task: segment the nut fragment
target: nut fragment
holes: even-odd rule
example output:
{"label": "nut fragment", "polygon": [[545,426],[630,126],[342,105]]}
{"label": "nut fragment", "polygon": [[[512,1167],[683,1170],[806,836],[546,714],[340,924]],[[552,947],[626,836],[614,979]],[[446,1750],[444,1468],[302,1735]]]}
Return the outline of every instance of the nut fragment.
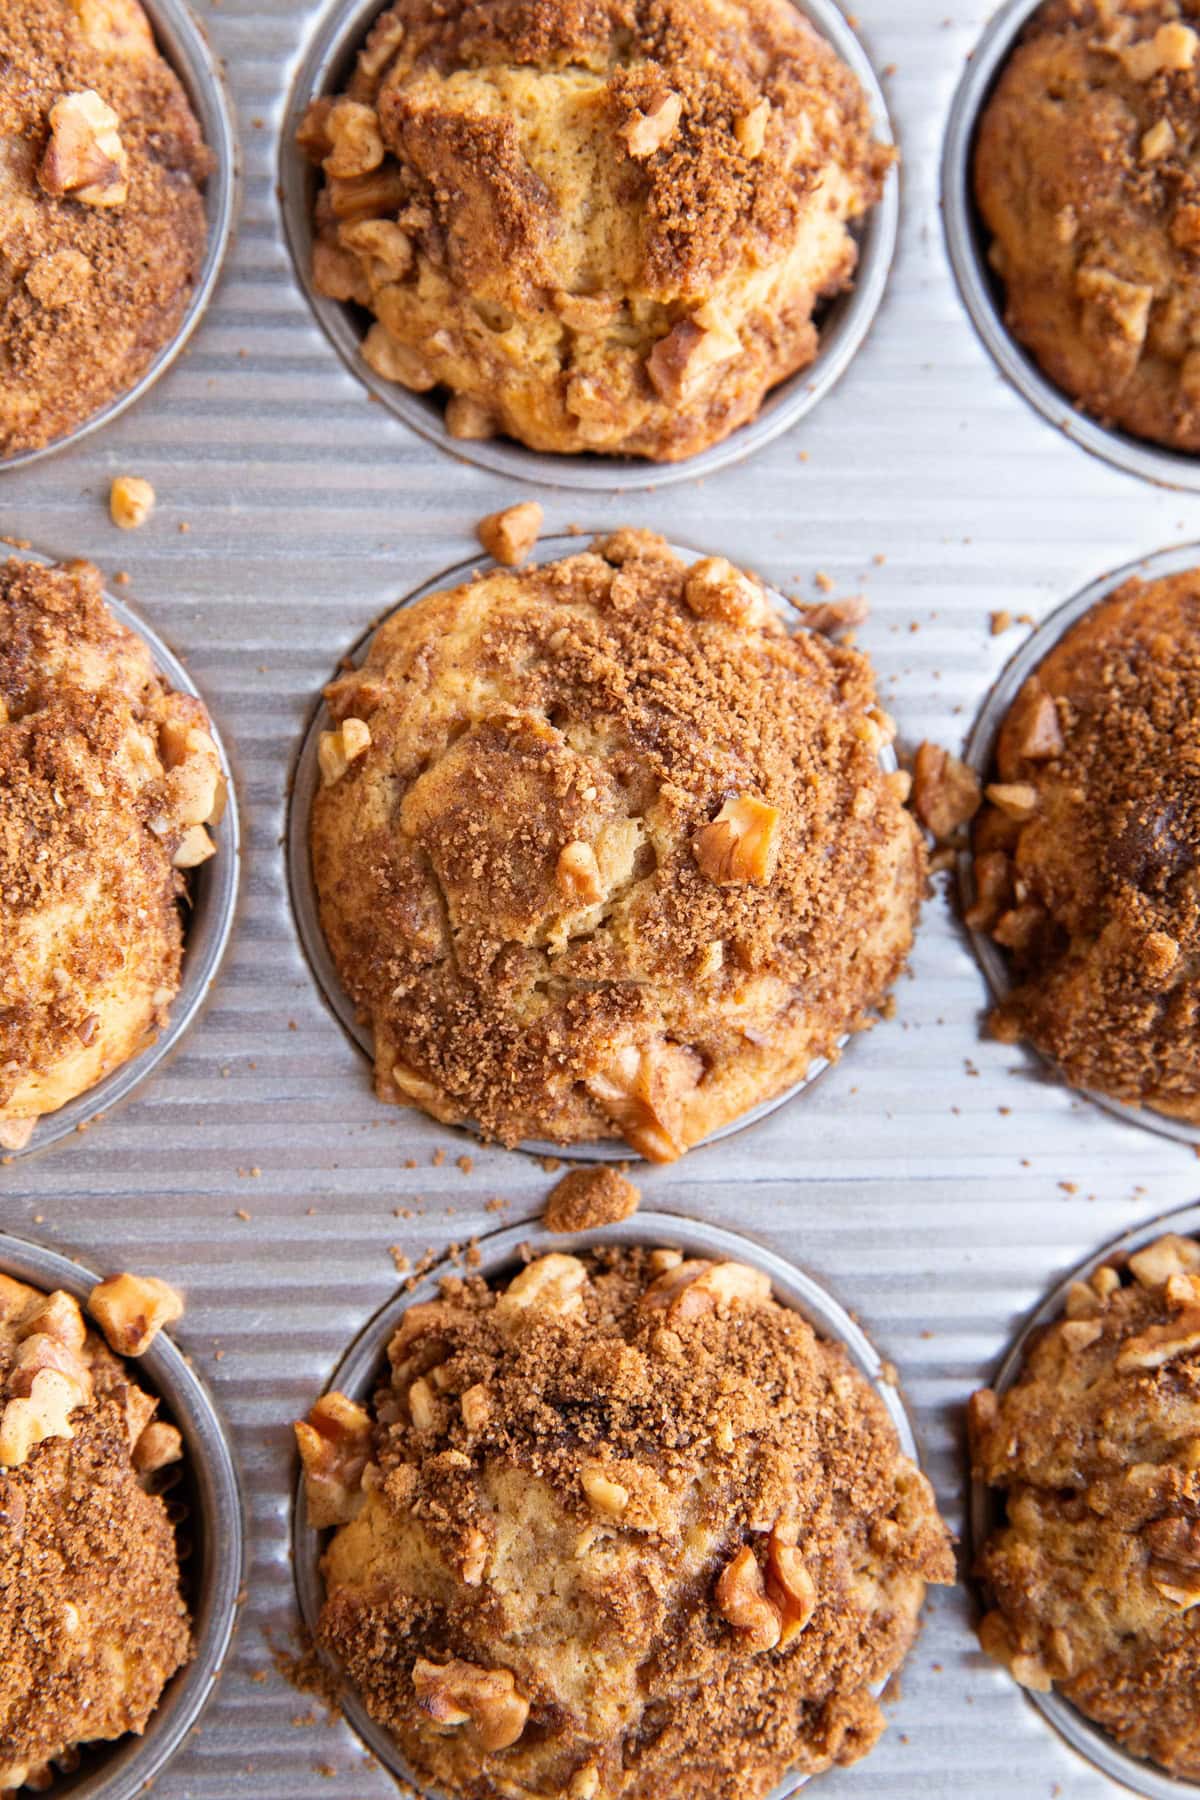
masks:
{"label": "nut fragment", "polygon": [[748,159],[753,160],[760,156],[765,145],[766,133],[771,115],[771,103],[764,97],[748,112],[737,119],[734,126],[734,136],[739,146]]}
{"label": "nut fragment", "polygon": [[369,726],[361,719],[347,718],[338,729],[320,733],[318,741],[318,762],[324,787],[333,786],[347,773],[352,762],[365,753],[372,741]]}
{"label": "nut fragment", "polygon": [[564,1318],[581,1311],[584,1291],[589,1282],[585,1265],[575,1257],[552,1253],[534,1261],[513,1280],[496,1303],[497,1320],[510,1325],[524,1318]]}
{"label": "nut fragment", "polygon": [[771,1297],[770,1279],[764,1272],[734,1261],[716,1262],[701,1260],[683,1261],[662,1275],[647,1289],[639,1304],[648,1312],[665,1312],[670,1325],[694,1319],[710,1313],[728,1311],[735,1305],[751,1307],[766,1303]]}
{"label": "nut fragment", "polygon": [[152,513],[156,499],[155,491],[151,483],[142,478],[129,476],[118,476],[112,483],[110,491],[110,512],[113,523],[121,529],[128,530],[136,529],[146,522]]}
{"label": "nut fragment", "polygon": [[804,1630],[811,1620],[816,1609],[817,1595],[816,1584],[805,1563],[801,1552],[791,1540],[793,1532],[778,1524],[772,1531],[768,1549],[767,1594],[781,1615],[780,1645],[785,1648]]}
{"label": "nut fragment", "polygon": [[1148,1327],[1144,1332],[1127,1340],[1117,1355],[1115,1366],[1119,1373],[1157,1369],[1181,1356],[1200,1349],[1200,1307],[1192,1307],[1175,1315],[1169,1322]]}
{"label": "nut fragment", "polygon": [[682,113],[682,101],[676,93],[668,92],[658,97],[644,110],[635,111],[622,133],[630,156],[640,160],[649,157],[667,143],[677,129]]}
{"label": "nut fragment", "polygon": [[349,178],[367,174],[378,168],[386,154],[378,118],[373,108],[348,99],[339,99],[324,117],[323,128],[331,148],[324,159],[324,167],[327,174],[336,178]]}
{"label": "nut fragment", "polygon": [[725,802],[715,819],[697,833],[693,841],[693,854],[701,872],[719,887],[746,884],[768,886],[774,875],[779,853],[780,811],[750,795],[739,795]]}
{"label": "nut fragment", "polygon": [[1037,788],[1029,783],[991,783],[985,790],[986,799],[1008,818],[1018,823],[1028,822],[1036,813],[1039,799]]}
{"label": "nut fragment", "polygon": [[1169,119],[1162,117],[1145,132],[1141,140],[1140,153],[1142,162],[1153,162],[1161,160],[1170,154],[1176,143],[1176,135]]}
{"label": "nut fragment", "polygon": [[33,1378],[28,1395],[10,1399],[0,1413],[0,1468],[14,1468],[23,1465],[38,1444],[52,1438],[71,1439],[74,1434],[70,1422],[70,1413],[82,1400],[78,1386],[58,1369],[48,1368],[38,1372]]}
{"label": "nut fragment", "polygon": [[748,1648],[753,1655],[769,1651],[779,1644],[782,1633],[782,1617],[779,1609],[767,1595],[764,1576],[752,1549],[745,1545],[724,1569],[717,1583],[716,1600],[719,1611],[732,1627],[745,1635]]}
{"label": "nut fragment", "polygon": [[939,842],[948,840],[975,815],[980,805],[981,789],[978,777],[964,762],[940,746],[926,740],[917,749],[913,770],[913,804],[918,818]]}
{"label": "nut fragment", "polygon": [[1187,70],[1193,68],[1200,39],[1193,29],[1177,22],[1161,25],[1153,37],[1119,49],[1117,53],[1126,71],[1132,79],[1140,83],[1150,82],[1158,74]]}
{"label": "nut fragment", "polygon": [[1031,761],[1051,760],[1061,754],[1065,746],[1055,701],[1051,695],[1043,692],[1031,694],[1023,704],[1020,700],[1014,710],[1014,721],[1016,726],[1015,747],[1018,756]]}
{"label": "nut fragment", "polygon": [[64,96],[49,110],[50,137],[37,173],[42,190],[56,198],[66,197],[94,207],[111,208],[123,205],[128,196],[128,156],[118,132],[119,117],[95,90],[87,89]]}
{"label": "nut fragment", "polygon": [[182,1459],[183,1443],[179,1429],[164,1421],[151,1420],[142,1431],[134,1444],[132,1456],[133,1464],[138,1473],[146,1475],[154,1473]]}
{"label": "nut fragment", "polygon": [[295,1423],[294,1430],[303,1468],[309,1522],[316,1530],[350,1521],[362,1504],[362,1477],[371,1453],[372,1429],[370,1417],[362,1407],[335,1390],[321,1397],[312,1407],[306,1419]]}
{"label": "nut fragment", "polygon": [[562,896],[575,905],[590,906],[602,899],[605,891],[597,858],[591,846],[583,841],[573,841],[565,846],[559,855],[556,872],[557,885]]}
{"label": "nut fragment", "polygon": [[598,1228],[630,1218],[637,1210],[641,1196],[639,1190],[614,1169],[594,1167],[569,1171],[554,1187],[548,1198],[544,1218],[545,1228],[554,1233],[568,1233]]}
{"label": "nut fragment", "polygon": [[662,1042],[644,1048],[634,1045],[625,1046],[586,1079],[588,1092],[619,1127],[628,1143],[650,1161],[664,1163],[678,1159],[684,1147],[680,1135],[680,1119],[684,1100],[697,1084],[703,1068],[695,1054],[687,1048]]}
{"label": "nut fragment", "polygon": [[1200,1245],[1193,1239],[1171,1233],[1163,1236],[1128,1258],[1128,1269],[1142,1288],[1152,1288],[1162,1285],[1173,1275],[1189,1273],[1200,1270]]}
{"label": "nut fragment", "polygon": [[48,1335],[67,1347],[79,1352],[84,1346],[87,1328],[79,1305],[73,1296],[62,1290],[56,1290],[47,1296],[40,1297],[23,1312],[15,1328],[15,1336],[19,1342],[38,1334]]}
{"label": "nut fragment", "polygon": [[524,501],[508,508],[486,516],[478,522],[477,534],[485,550],[498,562],[506,566],[517,566],[527,558],[537,541],[544,518],[543,508],[535,501]]}
{"label": "nut fragment", "polygon": [[199,866],[216,854],[216,845],[202,825],[194,825],[185,829],[180,838],[171,860],[174,867],[181,869],[188,869]]}
{"label": "nut fragment", "polygon": [[439,1666],[421,1658],[414,1664],[413,1681],[419,1707],[433,1722],[450,1732],[469,1725],[482,1750],[492,1753],[513,1745],[520,1738],[528,1718],[529,1704],[517,1691],[514,1677],[509,1670],[488,1670],[458,1659]]}
{"label": "nut fragment", "polygon": [[769,607],[761,586],[723,557],[703,558],[691,566],[686,577],[684,596],[687,606],[696,616],[744,627],[758,626],[769,616]]}
{"label": "nut fragment", "polygon": [[648,377],[662,399],[674,405],[686,400],[724,363],[737,356],[742,348],[740,339],[732,329],[714,327],[706,328],[690,318],[677,323],[668,334],[655,344],[647,357],[646,370]]}
{"label": "nut fragment", "polygon": [[180,1295],[166,1283],[154,1277],[142,1277],[126,1272],[109,1278],[92,1289],[87,1304],[89,1312],[100,1326],[110,1347],[116,1354],[135,1358],[143,1355],[163,1327],[181,1317],[184,1311],[184,1303]]}
{"label": "nut fragment", "polygon": [[464,1391],[460,1397],[459,1404],[463,1421],[469,1431],[477,1434],[483,1431],[491,1418],[492,1408],[491,1398],[485,1385],[478,1383]]}
{"label": "nut fragment", "polygon": [[625,1486],[611,1478],[600,1464],[589,1464],[581,1470],[580,1481],[588,1501],[595,1510],[609,1517],[620,1517],[626,1510],[630,1501],[630,1492]]}

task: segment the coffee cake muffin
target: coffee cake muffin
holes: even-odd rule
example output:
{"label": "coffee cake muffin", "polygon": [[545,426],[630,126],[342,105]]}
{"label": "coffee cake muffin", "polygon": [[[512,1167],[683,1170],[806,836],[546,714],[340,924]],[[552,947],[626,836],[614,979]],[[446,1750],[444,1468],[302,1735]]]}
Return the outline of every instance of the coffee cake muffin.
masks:
{"label": "coffee cake muffin", "polygon": [[220,818],[226,784],[203,704],[166,686],[141,639],[119,624],[104,602],[98,570],[84,562],[52,567],[15,558],[0,566],[0,1147],[20,1148],[40,1116],[58,1109],[153,1041],[180,983],[186,873],[215,852],[205,826]]}
{"label": "coffee cake muffin", "polygon": [[1133,1755],[1151,1759],[1184,1780],[1200,1780],[1200,1642],[1194,1613],[1200,1594],[1200,1247],[1190,1239],[1168,1236],[1122,1261],[1104,1265],[1069,1289],[1065,1317],[1035,1338],[1018,1378],[1001,1399],[986,1389],[972,1397],[970,1420],[974,1474],[1007,1497],[1007,1520],[989,1535],[977,1564],[990,1606],[979,1627],[982,1644],[1025,1686],[1045,1692],[1054,1687]]}
{"label": "coffee cake muffin", "polygon": [[911,1646],[927,1581],[951,1582],[954,1560],[927,1481],[901,1451],[885,1406],[839,1347],[819,1340],[803,1318],[774,1301],[766,1275],[738,1262],[683,1261],[677,1252],[623,1249],[537,1259],[497,1290],[477,1278],[444,1282],[439,1301],[411,1306],[387,1349],[391,1373],[375,1399],[375,1418],[341,1394],[327,1394],[298,1428],[313,1525],[338,1527],[322,1561],[327,1593],[318,1635],[418,1777],[463,1800],[551,1794],[578,1800],[761,1800],[789,1769],[810,1774],[864,1756],[885,1725],[875,1695]]}
{"label": "coffee cake muffin", "polygon": [[462,439],[505,433],[540,451],[622,453],[672,462],[703,450],[755,416],[768,389],[815,358],[821,304],[850,286],[858,254],[851,228],[878,199],[893,153],[872,140],[869,109],[859,81],[788,0],[507,0],[481,8],[463,0],[396,0],[372,28],[345,95],[314,101],[300,131],[300,145],[324,175],[317,200],[313,276],[318,292],[374,315],[361,350],[372,370],[415,391],[448,391],[447,429]]}
{"label": "coffee cake muffin", "polygon": [[979,123],[974,169],[977,203],[992,239],[990,260],[1004,287],[1007,324],[1053,382],[1099,420],[1181,451],[1200,451],[1200,62],[1200,5],[1187,0],[1052,0],[1033,16]]}
{"label": "coffee cake muffin", "polygon": [[1071,1084],[1185,1119],[1200,1119],[1200,691],[1200,571],[1146,583],[1134,579],[1089,612],[1055,646],[1020,690],[999,734],[996,772],[974,832],[976,903],[967,920],[990,935],[1010,956],[1014,988],[992,1015],[992,1029],[1004,1042],[1026,1039],[1057,1064]]}
{"label": "coffee cake muffin", "polygon": [[790,638],[760,585],[719,558],[685,564],[654,534],[624,531],[553,564],[490,574],[397,611],[376,634],[364,664],[336,680],[325,695],[337,726],[320,740],[322,779],[311,819],[312,862],[323,930],[345,988],[374,1032],[377,1093],[505,1141],[622,1138],[649,1159],[664,1161],[799,1081],[881,1002],[909,952],[925,857],[902,800],[907,777],[883,774],[878,755],[895,728],[878,707],[868,661],[805,630]]}
{"label": "coffee cake muffin", "polygon": [[202,265],[207,234],[202,188],[211,160],[182,86],[156,49],[148,21],[136,0],[6,0],[0,11],[0,458],[43,446],[74,429],[134,384],[179,328]]}
{"label": "coffee cake muffin", "polygon": [[154,1417],[158,1405],[85,1323],[76,1300],[62,1290],[46,1295],[0,1274],[0,1796],[48,1786],[56,1766],[71,1768],[80,1747],[144,1730],[167,1681],[189,1656],[190,1635],[175,1535],[156,1477],[183,1454],[178,1430]]}

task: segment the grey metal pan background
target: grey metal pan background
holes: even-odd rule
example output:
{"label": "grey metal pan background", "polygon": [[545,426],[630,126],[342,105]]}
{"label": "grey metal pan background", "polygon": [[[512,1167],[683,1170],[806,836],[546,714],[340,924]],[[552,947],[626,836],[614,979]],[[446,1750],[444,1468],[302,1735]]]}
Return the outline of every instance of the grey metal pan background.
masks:
{"label": "grey metal pan background", "polygon": [[[288,773],[331,662],[407,591],[472,554],[474,521],[531,488],[442,454],[374,404],[333,353],[293,276],[276,197],[278,123],[318,7],[303,0],[198,0],[235,92],[244,149],[244,220],[221,287],[187,353],[135,407],[81,444],[0,479],[0,530],[131,573],[134,603],[179,651],[226,734],[240,788],[247,862],[238,930],[211,1000],[169,1065],[117,1114],[42,1156],[0,1167],[0,1225],[103,1266],[153,1269],[188,1290],[187,1345],[232,1428],[250,1510],[247,1611],[200,1733],[157,1779],[157,1800],[394,1800],[395,1787],[348,1728],[328,1725],[274,1670],[267,1634],[283,1645],[296,1618],[287,1533],[294,1469],[289,1422],[311,1403],[356,1332],[398,1285],[389,1245],[410,1256],[538,1215],[551,1178],[534,1158],[495,1150],[374,1100],[363,1060],[321,1002],[291,923],[283,851]],[[988,0],[855,0],[863,40],[884,81],[905,158],[899,255],[876,326],[837,389],[794,430],[724,474],[645,493],[543,494],[549,532],[633,522],[744,560],[779,588],[814,600],[817,571],[874,608],[861,634],[908,743],[932,735],[959,747],[1024,628],[990,637],[991,611],[1045,617],[1103,571],[1200,534],[1200,503],[1099,462],[1043,421],[1000,375],[966,314],[949,265],[940,216],[940,155],[952,96],[989,16]],[[894,1017],[864,1036],[803,1101],[642,1181],[648,1204],[736,1229],[827,1283],[901,1372],[923,1453],[949,1518],[962,1525],[961,1409],[1030,1309],[1068,1268],[1122,1230],[1195,1198],[1194,1151],[1113,1119],[978,1032],[987,987],[942,895],[930,901]],[[1051,1800],[1112,1800],[1122,1791],[1072,1752],[973,1645],[968,1593],[936,1593],[881,1745],[863,1765],[824,1776],[811,1791],[836,1800]],[[125,471],[153,480],[160,506],[141,533],[118,534],[106,517],[108,483]]]}

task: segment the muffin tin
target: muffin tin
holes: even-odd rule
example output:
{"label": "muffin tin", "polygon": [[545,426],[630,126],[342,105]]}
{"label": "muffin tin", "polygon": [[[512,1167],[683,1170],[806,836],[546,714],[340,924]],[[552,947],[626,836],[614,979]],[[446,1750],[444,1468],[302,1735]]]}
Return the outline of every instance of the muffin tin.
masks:
{"label": "muffin tin", "polygon": [[[136,604],[181,654],[228,736],[248,855],[237,928],[211,999],[157,1079],[84,1135],[0,1167],[0,1228],[100,1266],[156,1272],[188,1293],[181,1338],[217,1400],[244,1477],[248,1560],[244,1617],[201,1723],[155,1780],[159,1800],[250,1800],[266,1787],[297,1800],[394,1800],[395,1784],[358,1738],[277,1673],[272,1654],[293,1652],[298,1621],[291,1558],[292,1430],[357,1334],[400,1285],[389,1247],[412,1260],[514,1223],[533,1231],[553,1177],[535,1156],[503,1152],[373,1098],[360,1053],[327,1014],[294,929],[283,848],[293,760],[336,656],[403,596],[472,554],[478,517],[533,494],[547,506],[547,533],[638,524],[724,553],[801,598],[866,591],[873,614],[859,634],[908,745],[930,736],[958,750],[1027,626],[990,636],[991,612],[1046,619],[1102,570],[1200,536],[1196,500],[1082,451],[1079,433],[1052,432],[997,371],[958,293],[941,222],[943,151],[955,90],[988,25],[989,2],[856,0],[855,13],[903,148],[899,253],[875,324],[835,392],[739,467],[700,481],[703,464],[638,470],[646,491],[621,488],[622,465],[597,465],[583,519],[535,458],[498,470],[446,455],[390,417],[337,359],[294,276],[276,190],[289,94],[330,13],[307,0],[225,0],[203,14],[237,102],[244,191],[243,222],[222,282],[186,356],[122,418],[46,460],[0,470],[0,531],[131,574]],[[979,1030],[987,992],[968,938],[942,892],[929,902],[896,1010],[799,1101],[665,1169],[636,1172],[650,1208],[739,1232],[832,1290],[901,1373],[922,1457],[951,1525],[963,1524],[962,1409],[1032,1306],[1094,1246],[1196,1196],[1194,1150],[1101,1110]],[[975,1645],[969,1588],[934,1593],[885,1736],[866,1762],[819,1778],[822,1800],[1024,1800],[1114,1800],[1124,1787],[1068,1746]],[[160,495],[153,521],[132,535],[108,524],[107,487],[118,473],[148,476]]]}

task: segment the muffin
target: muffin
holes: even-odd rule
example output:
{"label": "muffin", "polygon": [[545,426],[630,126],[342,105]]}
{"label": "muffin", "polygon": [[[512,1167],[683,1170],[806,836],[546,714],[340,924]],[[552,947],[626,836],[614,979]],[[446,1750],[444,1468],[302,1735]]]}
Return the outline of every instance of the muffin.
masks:
{"label": "muffin", "polygon": [[18,1149],[28,1138],[38,1117],[61,1107],[141,1050],[162,1026],[180,981],[187,871],[214,853],[207,830],[224,808],[225,782],[202,703],[167,687],[142,640],[118,623],[104,602],[98,570],[85,563],[49,566],[12,558],[0,567],[0,1145]]}
{"label": "muffin", "polygon": [[1004,1042],[1025,1039],[1059,1066],[1070,1084],[1184,1119],[1200,1119],[1200,707],[1200,571],[1146,583],[1132,579],[1091,611],[1060,640],[1022,687],[999,733],[994,780],[975,830],[976,903],[968,922],[991,935],[1010,957],[1013,989],[992,1015],[992,1029]]}
{"label": "muffin", "polygon": [[720,558],[685,564],[658,536],[625,530],[553,564],[487,575],[398,611],[377,631],[364,664],[337,679],[325,694],[337,727],[320,740],[322,780],[311,818],[312,863],[322,925],[341,980],[374,1035],[377,1093],[504,1141],[624,1139],[645,1157],[662,1162],[800,1081],[882,1002],[910,947],[925,867],[918,831],[901,804],[906,778],[882,773],[878,755],[895,728],[878,707],[867,660],[804,630],[789,638],[761,586]]}
{"label": "muffin", "polygon": [[1055,384],[1100,421],[1180,451],[1200,451],[1200,179],[1195,162],[1200,136],[1200,6],[1190,0],[1052,0],[1036,12],[1005,68],[980,121],[974,163],[976,199],[991,241],[990,260],[1004,290],[1007,325]]}
{"label": "muffin", "polygon": [[313,1524],[338,1526],[323,1560],[326,1594],[318,1635],[418,1778],[468,1800],[535,1794],[604,1800],[761,1800],[788,1770],[811,1773],[864,1756],[885,1724],[874,1695],[912,1645],[926,1582],[953,1580],[953,1557],[926,1478],[902,1454],[885,1406],[843,1353],[772,1298],[768,1278],[748,1266],[635,1249],[540,1257],[499,1290],[477,1277],[445,1281],[439,1301],[411,1306],[387,1349],[390,1372],[369,1414],[339,1393],[325,1396],[298,1428]]}
{"label": "muffin", "polygon": [[62,1290],[46,1295],[0,1274],[0,1795],[48,1786],[55,1767],[72,1768],[80,1747],[144,1730],[167,1681],[189,1656],[191,1634],[180,1583],[179,1556],[158,1473],[182,1455],[179,1432],[154,1417],[157,1403],[85,1324],[76,1300]]}
{"label": "muffin", "polygon": [[975,1475],[1007,1498],[1007,1520],[988,1536],[977,1565],[991,1606],[979,1626],[982,1645],[1030,1689],[1058,1691],[1136,1757],[1149,1758],[1183,1780],[1200,1780],[1200,1644],[1193,1610],[1200,1598],[1200,1248],[1191,1239],[1167,1236],[1121,1263],[1104,1265],[1069,1289],[1065,1318],[1036,1336],[1018,1378],[1000,1400],[987,1388],[973,1397],[969,1414]]}
{"label": "muffin", "polygon": [[893,153],[872,140],[868,104],[858,80],[788,0],[597,0],[506,0],[483,8],[463,0],[397,0],[373,26],[345,95],[315,100],[301,128],[299,144],[324,175],[316,202],[313,278],[318,292],[373,315],[361,352],[373,371],[414,391],[445,390],[449,433],[464,439],[506,433],[538,451],[622,453],[670,462],[699,452],[754,417],[771,386],[814,361],[822,304],[850,286],[858,254],[851,228],[878,199]]}
{"label": "muffin", "polygon": [[202,190],[211,160],[182,86],[156,49],[148,20],[135,0],[6,0],[0,11],[0,458],[40,447],[78,427],[134,384],[180,327],[206,252],[206,224]]}

